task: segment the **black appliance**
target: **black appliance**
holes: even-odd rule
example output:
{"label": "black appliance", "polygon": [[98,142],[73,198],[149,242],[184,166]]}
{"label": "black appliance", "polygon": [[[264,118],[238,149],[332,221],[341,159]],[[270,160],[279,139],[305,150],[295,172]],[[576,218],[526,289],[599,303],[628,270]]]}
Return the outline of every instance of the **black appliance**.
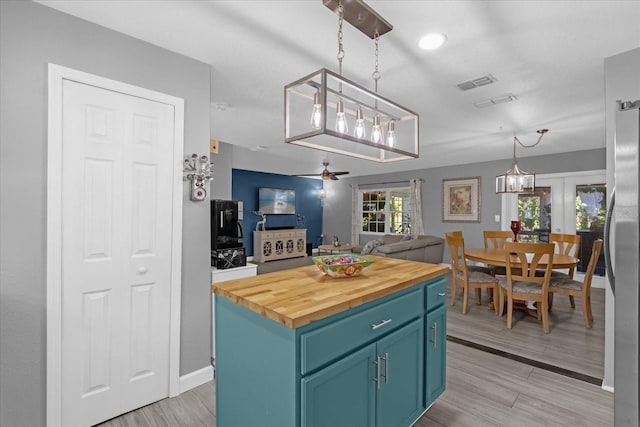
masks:
{"label": "black appliance", "polygon": [[243,234],[238,215],[238,201],[222,200],[211,200],[211,250],[234,248],[242,247],[243,245],[241,241]]}
{"label": "black appliance", "polygon": [[238,201],[215,199],[211,201],[211,265],[218,268],[229,268],[247,265],[242,241],[243,231],[239,219]]}

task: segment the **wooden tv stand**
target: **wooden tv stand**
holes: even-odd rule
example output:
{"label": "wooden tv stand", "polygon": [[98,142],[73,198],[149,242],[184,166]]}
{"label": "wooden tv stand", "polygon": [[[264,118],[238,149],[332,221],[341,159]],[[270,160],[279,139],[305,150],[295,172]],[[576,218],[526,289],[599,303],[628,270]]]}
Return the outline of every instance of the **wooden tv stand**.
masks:
{"label": "wooden tv stand", "polygon": [[254,248],[253,261],[262,263],[267,261],[283,259],[306,256],[306,229],[285,229],[279,230],[253,231],[253,240]]}

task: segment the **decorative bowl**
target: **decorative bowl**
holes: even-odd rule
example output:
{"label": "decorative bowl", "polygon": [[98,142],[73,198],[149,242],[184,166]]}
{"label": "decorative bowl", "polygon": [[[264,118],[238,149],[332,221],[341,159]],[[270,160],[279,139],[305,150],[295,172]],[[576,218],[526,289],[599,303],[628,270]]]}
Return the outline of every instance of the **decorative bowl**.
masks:
{"label": "decorative bowl", "polygon": [[336,277],[340,278],[345,277],[352,277],[357,276],[374,262],[370,259],[356,254],[335,254],[337,255],[316,256],[312,258],[313,261],[320,270],[325,274],[331,277]]}

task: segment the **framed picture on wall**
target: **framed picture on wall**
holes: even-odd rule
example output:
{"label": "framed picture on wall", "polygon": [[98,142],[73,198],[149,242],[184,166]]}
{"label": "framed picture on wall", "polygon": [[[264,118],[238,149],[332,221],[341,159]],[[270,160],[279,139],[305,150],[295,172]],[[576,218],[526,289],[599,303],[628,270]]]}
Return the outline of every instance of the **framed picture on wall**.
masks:
{"label": "framed picture on wall", "polygon": [[467,178],[443,179],[443,222],[480,222],[480,177],[469,177]]}

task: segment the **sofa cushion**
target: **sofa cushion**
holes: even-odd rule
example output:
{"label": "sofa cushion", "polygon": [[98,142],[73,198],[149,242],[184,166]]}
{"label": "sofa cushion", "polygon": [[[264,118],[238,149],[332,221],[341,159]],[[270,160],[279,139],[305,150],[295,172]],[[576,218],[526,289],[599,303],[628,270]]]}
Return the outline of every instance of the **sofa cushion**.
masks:
{"label": "sofa cushion", "polygon": [[382,238],[383,244],[386,245],[396,243],[402,241],[404,235],[398,234],[384,234]]}
{"label": "sofa cushion", "polygon": [[361,255],[370,254],[374,249],[383,244],[382,240],[375,239],[366,243],[360,252]]}

